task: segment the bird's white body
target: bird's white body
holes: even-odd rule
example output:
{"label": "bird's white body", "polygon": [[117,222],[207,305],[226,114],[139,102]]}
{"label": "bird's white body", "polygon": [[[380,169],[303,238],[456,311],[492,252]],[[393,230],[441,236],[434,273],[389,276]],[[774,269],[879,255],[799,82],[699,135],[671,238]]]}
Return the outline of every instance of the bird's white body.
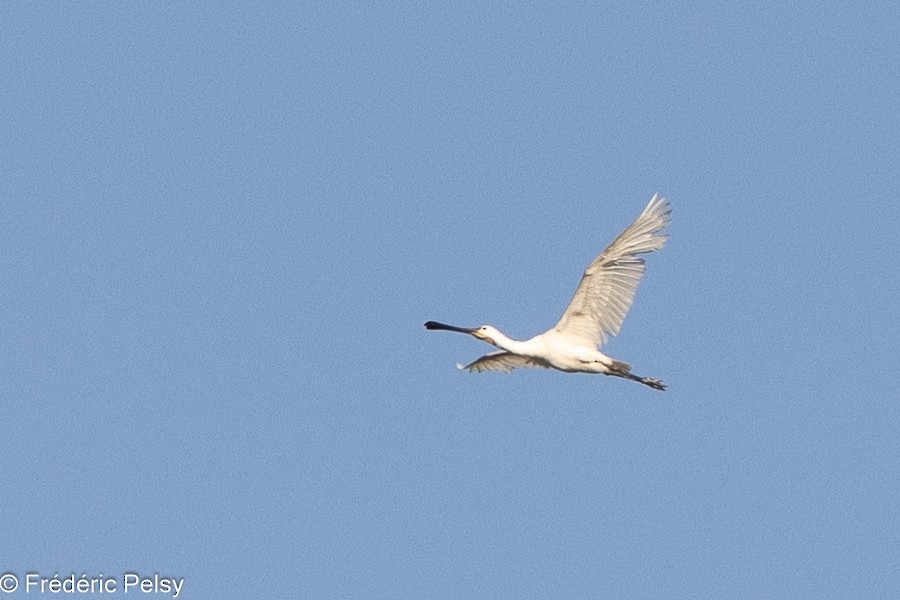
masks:
{"label": "bird's white body", "polygon": [[492,327],[485,326],[481,329],[486,335],[485,340],[503,350],[519,356],[526,357],[533,361],[546,363],[545,366],[568,372],[608,373],[615,361],[598,350],[572,341],[562,333],[553,329],[523,341],[513,340]]}
{"label": "bird's white body", "polygon": [[487,371],[509,372],[519,367],[545,367],[563,371],[605,374],[631,379],[661,390],[666,389],[660,380],[632,375],[630,365],[613,359],[599,351],[598,347],[610,337],[617,334],[631,304],[638,284],[644,272],[644,260],[639,255],[663,248],[667,236],[660,233],[668,223],[670,211],[664,198],[654,195],[640,216],[613,241],[587,268],[571,301],[556,326],[541,334],[524,341],[514,340],[490,325],[469,329],[428,321],[425,328],[466,333],[500,348],[461,368],[476,372]]}

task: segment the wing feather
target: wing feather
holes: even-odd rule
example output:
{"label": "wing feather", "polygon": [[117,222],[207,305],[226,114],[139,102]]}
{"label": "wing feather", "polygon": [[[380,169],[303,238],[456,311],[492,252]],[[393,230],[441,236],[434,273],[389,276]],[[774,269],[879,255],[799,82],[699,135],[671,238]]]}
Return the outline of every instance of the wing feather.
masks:
{"label": "wing feather", "polygon": [[515,368],[537,367],[550,368],[548,364],[541,360],[515,354],[502,350],[489,353],[477,359],[471,363],[465,366],[457,365],[459,369],[465,369],[471,372],[499,371],[506,373],[511,373]]}
{"label": "wing feather", "polygon": [[655,194],[638,218],[615,239],[586,269],[573,297],[554,329],[591,347],[601,346],[618,333],[632,303],[636,290],[645,270],[645,260],[638,255],[659,250],[664,246],[667,235],[660,233],[669,222],[671,209],[665,199]]}

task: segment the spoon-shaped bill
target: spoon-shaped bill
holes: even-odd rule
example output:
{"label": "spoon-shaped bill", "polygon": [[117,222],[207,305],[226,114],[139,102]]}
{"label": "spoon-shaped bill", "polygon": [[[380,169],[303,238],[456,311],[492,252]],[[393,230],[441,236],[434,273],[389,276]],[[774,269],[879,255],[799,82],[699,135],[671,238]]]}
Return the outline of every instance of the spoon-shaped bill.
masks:
{"label": "spoon-shaped bill", "polygon": [[475,329],[473,328],[464,328],[445,324],[433,321],[429,321],[424,324],[426,329],[433,330],[442,330],[451,331],[469,334],[472,334]]}

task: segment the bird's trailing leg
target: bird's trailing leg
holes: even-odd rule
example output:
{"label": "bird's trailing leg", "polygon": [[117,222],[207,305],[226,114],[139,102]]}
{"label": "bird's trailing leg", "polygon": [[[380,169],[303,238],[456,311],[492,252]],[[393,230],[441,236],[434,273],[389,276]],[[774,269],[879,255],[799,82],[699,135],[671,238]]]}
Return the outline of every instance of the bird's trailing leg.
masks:
{"label": "bird's trailing leg", "polygon": [[653,378],[637,376],[627,371],[617,370],[610,370],[608,374],[636,381],[657,390],[665,391],[666,385],[661,380]]}

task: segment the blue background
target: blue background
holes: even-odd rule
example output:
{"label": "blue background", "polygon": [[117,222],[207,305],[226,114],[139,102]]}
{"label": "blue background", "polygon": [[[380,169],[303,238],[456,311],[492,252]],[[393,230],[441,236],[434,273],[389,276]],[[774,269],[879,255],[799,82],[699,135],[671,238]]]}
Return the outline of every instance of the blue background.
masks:
{"label": "blue background", "polygon": [[[900,598],[900,401],[898,394],[900,174],[900,17],[895,3],[434,3],[18,3],[0,7],[0,469],[0,571],[118,576],[127,571],[185,577],[183,598]],[[544,371],[470,375],[453,368],[491,349],[468,337],[424,331],[428,318],[468,326],[490,323],[521,340],[555,324],[585,267],[658,191],[673,204],[670,243],[654,256],[623,329],[605,351],[671,386],[664,394],[624,380]]]}

